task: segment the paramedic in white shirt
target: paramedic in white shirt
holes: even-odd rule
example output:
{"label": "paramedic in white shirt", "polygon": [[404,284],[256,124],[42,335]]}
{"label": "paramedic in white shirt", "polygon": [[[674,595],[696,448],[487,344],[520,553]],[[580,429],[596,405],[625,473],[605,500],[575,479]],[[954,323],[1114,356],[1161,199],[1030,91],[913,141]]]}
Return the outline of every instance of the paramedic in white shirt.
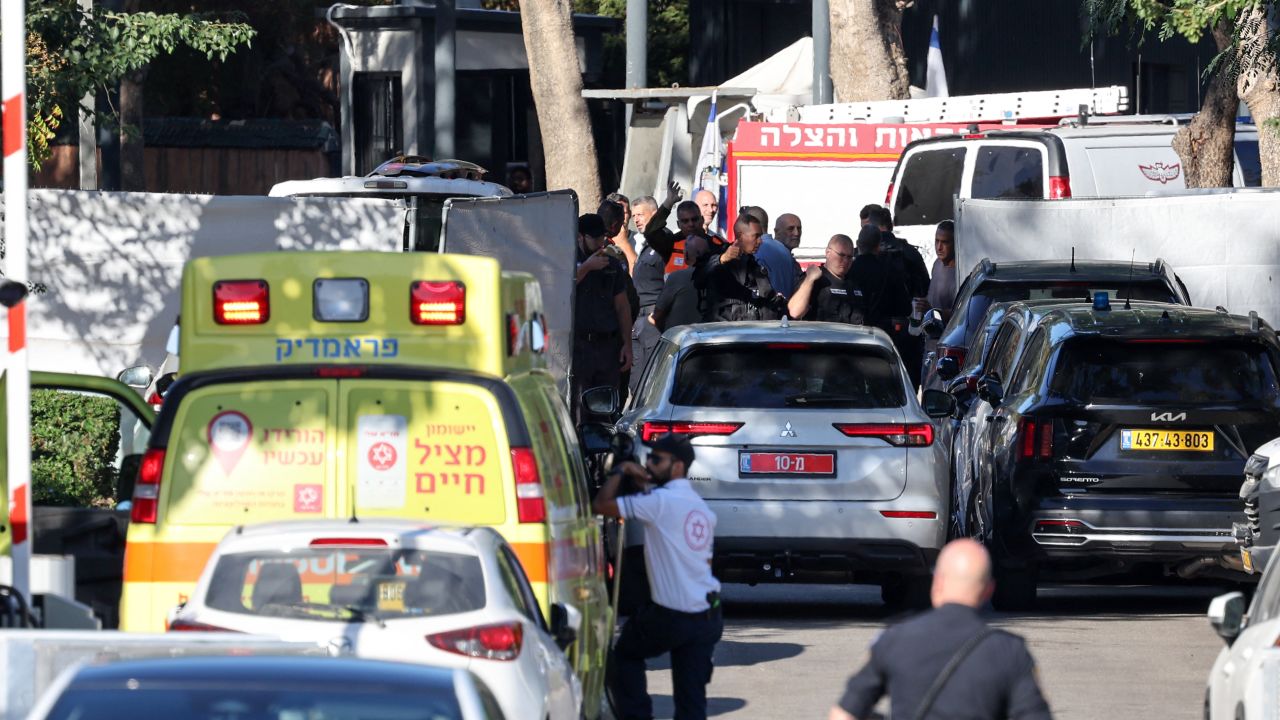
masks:
{"label": "paramedic in white shirt", "polygon": [[[644,554],[651,592],[651,603],[633,614],[623,627],[609,660],[609,681],[620,720],[648,720],[653,717],[652,704],[646,688],[645,659],[671,653],[675,720],[702,720],[706,718],[706,686],[712,677],[712,653],[724,630],[719,595],[720,585],[711,572],[712,549],[716,517],[685,477],[695,455],[687,437],[666,434],[651,442],[645,468],[628,461],[615,467],[593,502],[597,513],[640,523],[645,533]],[[624,474],[644,491],[618,498],[617,494]]]}

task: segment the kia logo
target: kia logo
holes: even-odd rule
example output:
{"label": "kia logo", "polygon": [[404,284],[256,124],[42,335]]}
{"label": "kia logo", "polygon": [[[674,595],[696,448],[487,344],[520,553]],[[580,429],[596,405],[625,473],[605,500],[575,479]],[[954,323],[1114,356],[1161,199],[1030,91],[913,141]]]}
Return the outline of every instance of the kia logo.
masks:
{"label": "kia logo", "polygon": [[1186,412],[1177,413],[1177,414],[1170,412],[1163,412],[1159,413],[1151,413],[1151,421],[1156,422],[1174,422],[1186,420],[1187,416]]}

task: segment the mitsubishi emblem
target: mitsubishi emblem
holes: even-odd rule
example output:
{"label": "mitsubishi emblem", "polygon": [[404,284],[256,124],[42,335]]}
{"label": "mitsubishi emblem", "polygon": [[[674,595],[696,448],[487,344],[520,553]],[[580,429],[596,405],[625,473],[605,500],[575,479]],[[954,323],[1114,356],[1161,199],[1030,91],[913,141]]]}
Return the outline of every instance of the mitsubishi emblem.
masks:
{"label": "mitsubishi emblem", "polygon": [[787,422],[784,428],[780,433],[780,437],[788,438],[796,438],[796,432],[792,428],[791,422]]}

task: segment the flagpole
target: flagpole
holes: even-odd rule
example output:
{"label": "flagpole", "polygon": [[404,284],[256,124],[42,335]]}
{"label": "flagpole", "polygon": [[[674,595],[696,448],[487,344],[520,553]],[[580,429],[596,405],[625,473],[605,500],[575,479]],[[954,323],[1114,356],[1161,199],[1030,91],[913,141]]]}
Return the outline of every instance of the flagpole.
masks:
{"label": "flagpole", "polygon": [[[6,279],[26,285],[28,281],[28,235],[27,194],[28,184],[25,82],[25,2],[21,0],[4,0],[0,14],[0,91],[3,96],[3,112],[5,271]],[[12,586],[30,603],[30,570],[31,548],[28,525],[31,514],[30,479],[30,382],[26,344],[26,306],[24,297],[8,309],[8,362],[5,374],[10,555],[12,564]]]}

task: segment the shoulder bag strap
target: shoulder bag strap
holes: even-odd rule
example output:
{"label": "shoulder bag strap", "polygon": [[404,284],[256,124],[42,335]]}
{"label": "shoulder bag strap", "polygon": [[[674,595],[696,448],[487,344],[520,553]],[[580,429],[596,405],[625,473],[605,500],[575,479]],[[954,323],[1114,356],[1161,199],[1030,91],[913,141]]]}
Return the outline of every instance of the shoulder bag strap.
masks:
{"label": "shoulder bag strap", "polygon": [[998,630],[988,627],[969,639],[950,659],[923,697],[914,714],[914,720],[924,720],[947,682],[969,654],[984,640]]}

